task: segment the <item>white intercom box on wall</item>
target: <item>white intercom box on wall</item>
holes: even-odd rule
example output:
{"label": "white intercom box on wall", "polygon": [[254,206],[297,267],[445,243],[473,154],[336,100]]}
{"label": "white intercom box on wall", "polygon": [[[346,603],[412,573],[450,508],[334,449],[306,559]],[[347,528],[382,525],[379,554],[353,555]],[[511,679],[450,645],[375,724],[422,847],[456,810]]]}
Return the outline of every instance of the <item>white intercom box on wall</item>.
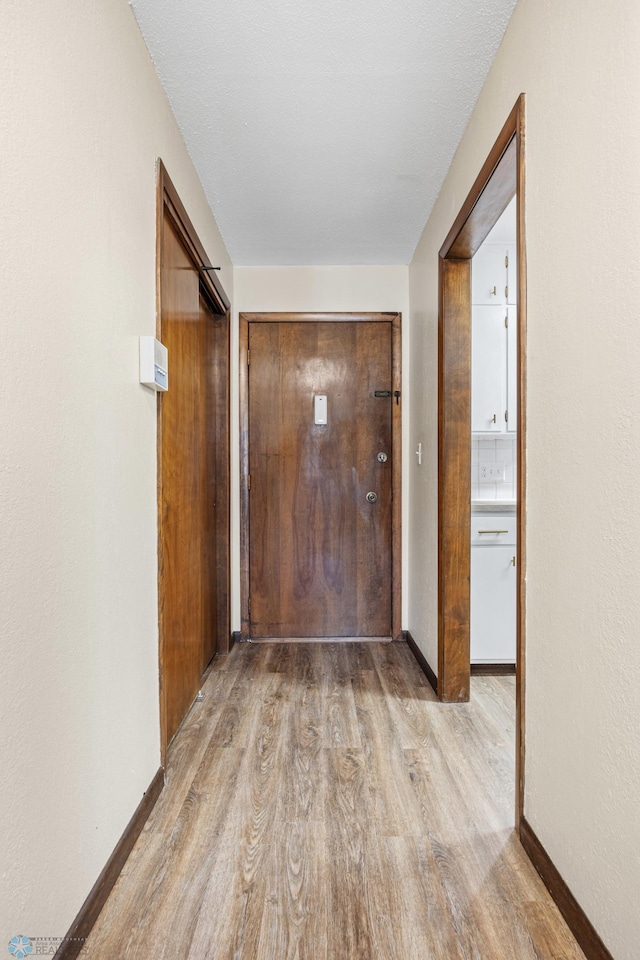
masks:
{"label": "white intercom box on wall", "polygon": [[166,391],[168,387],[168,352],[166,347],[158,340],[150,336],[140,336],[140,383],[156,391]]}

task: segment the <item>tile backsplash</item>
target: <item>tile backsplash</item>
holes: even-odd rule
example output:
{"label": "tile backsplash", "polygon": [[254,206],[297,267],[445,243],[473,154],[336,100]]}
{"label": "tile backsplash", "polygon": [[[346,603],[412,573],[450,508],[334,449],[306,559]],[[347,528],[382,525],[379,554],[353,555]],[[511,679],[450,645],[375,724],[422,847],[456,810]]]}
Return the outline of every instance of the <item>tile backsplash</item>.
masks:
{"label": "tile backsplash", "polygon": [[[494,438],[472,434],[471,463],[471,479],[472,483],[471,500],[516,500],[516,437],[506,437]],[[493,480],[481,480],[481,473],[480,464],[488,465],[492,463],[504,464],[504,480],[500,482]]]}

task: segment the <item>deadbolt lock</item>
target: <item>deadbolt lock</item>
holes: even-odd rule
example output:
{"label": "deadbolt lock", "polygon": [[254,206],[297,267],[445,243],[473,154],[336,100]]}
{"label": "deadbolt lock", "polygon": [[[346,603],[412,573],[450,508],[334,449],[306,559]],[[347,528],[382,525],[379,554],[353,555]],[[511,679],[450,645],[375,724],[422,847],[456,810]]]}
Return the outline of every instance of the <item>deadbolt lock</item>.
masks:
{"label": "deadbolt lock", "polygon": [[370,503],[376,503],[378,498],[376,493],[374,492],[368,492],[366,495],[366,500]]}
{"label": "deadbolt lock", "polygon": [[385,463],[387,460],[387,454],[383,452],[379,452],[377,455],[377,461],[381,463]]}

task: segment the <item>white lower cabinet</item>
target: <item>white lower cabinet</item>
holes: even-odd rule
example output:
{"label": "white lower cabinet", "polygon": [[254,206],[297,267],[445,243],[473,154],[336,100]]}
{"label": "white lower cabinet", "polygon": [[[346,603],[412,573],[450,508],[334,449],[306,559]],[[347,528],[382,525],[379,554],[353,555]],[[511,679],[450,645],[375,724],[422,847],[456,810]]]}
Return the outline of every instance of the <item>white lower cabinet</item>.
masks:
{"label": "white lower cabinet", "polygon": [[514,515],[489,514],[472,515],[471,558],[471,595],[470,616],[471,638],[471,663],[516,663],[516,524]]}

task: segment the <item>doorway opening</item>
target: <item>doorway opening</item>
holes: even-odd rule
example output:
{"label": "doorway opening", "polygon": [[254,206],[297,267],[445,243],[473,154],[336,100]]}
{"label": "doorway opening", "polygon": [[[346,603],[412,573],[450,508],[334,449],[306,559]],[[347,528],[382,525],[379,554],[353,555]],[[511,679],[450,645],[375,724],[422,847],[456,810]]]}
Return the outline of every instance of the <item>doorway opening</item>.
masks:
{"label": "doorway opening", "polygon": [[513,314],[515,388],[510,416],[507,408],[482,412],[488,433],[498,426],[499,417],[515,438],[515,522],[513,528],[516,583],[516,825],[520,825],[524,787],[524,650],[526,474],[525,470],[526,388],[526,261],[524,204],[525,172],[525,94],[520,95],[457,216],[439,253],[439,351],[438,592],[438,693],[441,700],[449,702],[468,701],[470,693],[470,614],[472,439],[472,260],[514,198],[516,227],[516,302]]}
{"label": "doorway opening", "polygon": [[[517,559],[516,514],[517,380],[517,255],[516,200],[515,195],[472,259],[471,324],[472,328],[471,361],[471,519],[470,640],[471,674],[502,675],[515,674],[516,652],[516,579]],[[503,687],[512,693],[513,680],[502,680]]]}

